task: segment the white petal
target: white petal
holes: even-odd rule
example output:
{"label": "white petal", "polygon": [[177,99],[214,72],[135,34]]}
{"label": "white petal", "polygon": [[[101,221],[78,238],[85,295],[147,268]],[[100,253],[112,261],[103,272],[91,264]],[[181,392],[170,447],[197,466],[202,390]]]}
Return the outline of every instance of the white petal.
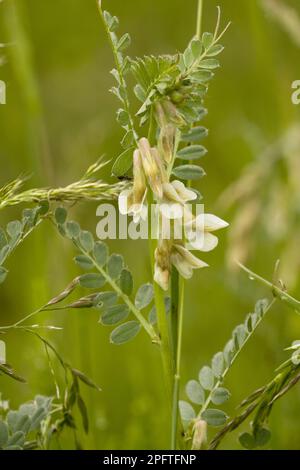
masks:
{"label": "white petal", "polygon": [[123,190],[120,194],[118,200],[119,212],[123,215],[127,215],[129,212],[129,206],[128,208],[129,203],[129,199],[132,194],[132,190]]}
{"label": "white petal", "polygon": [[208,267],[208,264],[200,260],[186,249],[186,248],[179,245],[174,245],[174,247],[187,262],[193,269]]}
{"label": "white petal", "polygon": [[178,254],[172,254],[171,257],[171,262],[175,267],[178,271],[181,276],[185,279],[189,279],[191,278],[193,274],[193,270],[189,264],[181,255],[177,253]]}
{"label": "white petal", "polygon": [[180,197],[178,196],[177,192],[171,183],[165,183],[163,184],[164,200],[171,201],[175,202],[182,203],[182,201]]}
{"label": "white petal", "polygon": [[204,214],[204,222],[205,230],[206,230],[210,232],[216,231],[227,227],[230,225],[228,223],[216,216],[212,214]]}
{"label": "white petal", "polygon": [[186,202],[196,200],[198,196],[197,195],[195,192],[187,188],[181,181],[176,180],[171,183],[180,198],[183,202]]}
{"label": "white petal", "polygon": [[214,250],[217,246],[219,241],[217,237],[208,232],[202,232],[202,233],[198,231],[194,235],[194,239],[189,239],[189,241],[193,249],[198,250],[204,252],[209,252]]}
{"label": "white petal", "polygon": [[146,205],[140,204],[135,204],[130,207],[129,213],[133,215],[133,219],[135,223],[139,223],[141,219],[144,220],[146,220],[148,215],[148,209]]}

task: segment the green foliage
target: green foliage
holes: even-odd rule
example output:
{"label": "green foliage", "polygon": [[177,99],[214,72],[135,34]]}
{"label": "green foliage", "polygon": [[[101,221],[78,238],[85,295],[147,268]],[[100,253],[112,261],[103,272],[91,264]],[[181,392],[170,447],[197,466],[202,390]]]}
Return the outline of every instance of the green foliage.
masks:
{"label": "green foliage", "polygon": [[[59,223],[62,219],[55,216],[54,220],[60,233],[73,241],[76,247],[82,253],[74,258],[76,264],[85,271],[98,271],[85,273],[77,278],[58,296],[50,301],[49,306],[59,303],[67,297],[78,284],[84,288],[96,290],[109,286],[114,292],[98,292],[81,298],[76,301],[58,308],[71,308],[75,309],[94,308],[101,311],[99,323],[108,326],[116,325],[126,320],[130,313],[134,315],[138,321],[129,321],[118,326],[112,333],[110,337],[112,344],[122,344],[134,338],[140,331],[142,326],[154,341],[157,335],[151,324],[144,317],[141,311],[153,302],[153,287],[150,283],[142,286],[137,291],[134,303],[130,298],[133,292],[133,277],[122,256],[118,254],[109,255],[108,245],[102,241],[96,241],[90,232],[82,230],[79,225],[72,222],[68,222],[67,217],[63,217],[64,223]],[[58,207],[56,214],[62,212]]]}
{"label": "green foliage", "polygon": [[[235,328],[229,341],[222,352],[216,353],[213,357],[210,366],[205,366],[200,369],[198,380],[190,380],[186,386],[186,393],[189,400],[196,405],[200,405],[200,410],[197,417],[206,421],[208,425],[215,427],[224,425],[228,418],[226,414],[221,410],[208,407],[212,405],[220,406],[227,402],[231,396],[230,391],[223,387],[223,383],[232,365],[245,345],[257,328],[272,305],[274,304],[265,299],[257,302],[255,306],[254,313],[249,314],[246,318],[244,323],[239,325]],[[193,427],[191,422],[187,424],[188,433],[193,433]]]}
{"label": "green foliage", "polygon": [[141,116],[141,125],[145,124],[148,120],[150,116],[150,109],[154,102],[164,96],[167,90],[171,87],[178,72],[177,64],[178,60],[177,56],[164,55],[156,57],[152,56],[147,56],[130,61],[130,70],[134,77],[137,83],[134,90],[136,97],[143,103],[137,113],[138,116]]}
{"label": "green foliage", "polygon": [[126,33],[119,38],[116,33],[119,26],[119,21],[117,17],[112,15],[107,11],[102,11],[100,3],[99,6],[99,12],[105,26],[114,57],[116,66],[111,72],[116,82],[116,86],[112,87],[110,91],[116,96],[121,103],[122,107],[117,112],[117,120],[125,132],[124,136],[121,143],[126,152],[122,153],[115,163],[112,171],[117,177],[122,176],[129,170],[132,164],[132,149],[137,137],[132,116],[130,112],[130,107],[128,95],[127,85],[125,77],[130,67],[128,58],[123,56],[123,52],[127,50],[131,43],[130,35]]}
{"label": "green foliage", "polygon": [[2,228],[0,230],[0,284],[4,282],[8,274],[8,270],[3,265],[14,251],[31,233],[42,221],[48,213],[49,209],[49,203],[44,202],[31,209],[24,209],[22,215],[22,220],[15,220],[7,224],[6,230]]}

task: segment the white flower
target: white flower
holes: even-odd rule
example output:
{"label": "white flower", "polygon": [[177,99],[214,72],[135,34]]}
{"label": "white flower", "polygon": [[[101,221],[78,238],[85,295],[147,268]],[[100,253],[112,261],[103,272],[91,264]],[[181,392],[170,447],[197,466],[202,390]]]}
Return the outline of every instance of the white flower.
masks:
{"label": "white flower", "polygon": [[183,246],[178,244],[174,244],[172,248],[171,259],[170,257],[171,262],[175,267],[184,279],[190,279],[193,274],[193,270],[208,267],[208,264],[199,259]]}
{"label": "white flower", "polygon": [[212,214],[200,214],[199,216],[191,221],[187,222],[186,227],[186,234],[189,242],[194,249],[204,252],[209,252],[213,250],[217,247],[218,243],[218,238],[211,233],[227,227],[228,227],[228,223],[216,216]]}
{"label": "white flower", "polygon": [[188,202],[193,201],[197,199],[197,194],[193,191],[187,188],[182,182],[176,180],[170,183],[163,183],[163,196],[160,202],[160,210],[163,216],[169,219],[177,219],[182,218],[185,216],[187,220],[191,220],[190,213],[185,205]]}
{"label": "white flower", "polygon": [[134,194],[133,190],[125,190],[120,193],[118,201],[119,210],[122,215],[128,215],[133,216],[134,223],[139,223],[141,219],[146,220],[147,215],[148,211],[147,205],[145,204],[146,194],[147,193],[145,190],[144,196],[140,203],[134,203]]}
{"label": "white flower", "polygon": [[189,279],[192,277],[194,269],[200,269],[208,266],[206,263],[199,259],[191,253],[179,242],[175,242],[162,240],[155,252],[155,264],[154,279],[164,291],[167,291],[169,287],[169,282],[172,264],[177,270],[184,279]]}

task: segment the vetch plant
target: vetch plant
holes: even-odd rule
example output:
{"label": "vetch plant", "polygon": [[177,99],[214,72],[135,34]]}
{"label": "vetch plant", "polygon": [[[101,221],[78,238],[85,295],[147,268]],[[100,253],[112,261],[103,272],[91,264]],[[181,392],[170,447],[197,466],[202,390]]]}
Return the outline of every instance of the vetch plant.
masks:
{"label": "vetch plant", "polygon": [[[215,32],[202,34],[203,0],[198,0],[196,33],[181,54],[129,58],[125,53],[131,43],[129,33],[119,34],[119,19],[102,8],[102,1],[96,2],[116,63],[111,73],[116,84],[110,89],[120,102],[116,118],[123,130],[120,154],[113,162],[112,175],[120,180],[110,184],[95,177],[104,165],[101,161],[94,164],[79,181],[62,188],[21,190],[24,181],[20,178],[0,188],[0,209],[30,203],[34,206],[24,210],[19,220],[11,221],[0,233],[0,283],[4,282],[8,274],[5,262],[20,244],[41,224],[46,222],[74,246],[74,262],[80,271],[59,294],[15,323],[0,328],[0,333],[7,335],[12,331],[29,334],[41,342],[45,350],[55,389],[53,397],[37,396],[32,403],[23,405],[16,411],[10,411],[7,403],[3,402],[0,421],[0,449],[48,449],[52,441],[67,427],[74,430],[75,446],[80,447],[77,437],[74,407],[80,411],[84,431],[88,431],[88,411],[81,394],[79,382],[99,390],[93,381],[62,358],[56,347],[40,334],[41,330],[58,330],[57,326],[51,326],[33,322],[38,314],[49,315],[54,311],[92,309],[99,311],[99,324],[110,329],[109,340],[114,345],[121,346],[142,334],[160,351],[169,417],[170,449],[217,449],[225,437],[254,415],[250,431],[239,436],[239,441],[244,448],[251,449],[266,446],[271,438],[268,422],[274,403],[285,395],[299,381],[299,342],[293,343],[291,357],[279,368],[277,376],[244,400],[239,415],[230,419],[225,407],[232,394],[226,383],[232,367],[277,300],[287,304],[299,313],[300,303],[288,294],[283,283],[275,276],[273,284],[241,265],[252,280],[256,280],[268,289],[273,298],[258,301],[253,310],[234,330],[225,347],[214,355],[209,363],[200,368],[198,376],[193,378],[183,387],[181,381],[182,343],[185,309],[184,295],[186,282],[208,265],[198,254],[210,252],[218,246],[217,231],[228,227],[228,223],[210,213],[195,214],[197,205],[204,198],[192,185],[206,175],[205,170],[197,164],[207,153],[202,140],[209,134],[202,122],[207,113],[204,103],[209,84],[220,65],[218,57],[224,49],[220,42],[228,28],[221,30],[221,17],[219,8]],[[107,241],[97,239],[69,216],[72,204],[91,201],[117,201],[120,214],[131,218],[137,229],[146,220],[152,222],[150,215],[154,205],[157,224],[154,237],[148,234],[152,275],[146,284],[136,285],[131,269],[122,255],[110,252]],[[0,363],[0,373],[21,382],[25,381],[9,364]],[[59,384],[52,362],[52,354],[63,372],[64,382]],[[139,103],[135,110],[131,100],[133,92]],[[135,81],[132,91],[129,85],[128,76]],[[221,429],[210,439],[213,428]]]}

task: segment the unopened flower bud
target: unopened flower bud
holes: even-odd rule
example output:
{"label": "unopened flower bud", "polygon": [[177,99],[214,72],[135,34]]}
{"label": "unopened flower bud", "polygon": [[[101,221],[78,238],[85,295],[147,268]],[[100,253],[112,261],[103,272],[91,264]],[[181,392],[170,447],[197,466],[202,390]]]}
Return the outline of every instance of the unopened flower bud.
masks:
{"label": "unopened flower bud", "polygon": [[156,283],[160,285],[160,286],[164,291],[168,291],[169,283],[171,268],[170,257],[170,243],[166,240],[161,240],[155,252],[155,264],[154,279]]}
{"label": "unopened flower bud", "polygon": [[160,102],[156,102],[154,105],[154,115],[156,119],[158,126],[161,128],[165,127],[168,123],[168,121],[163,107],[161,103]]}
{"label": "unopened flower bud", "polygon": [[161,128],[159,139],[159,149],[161,153],[164,157],[164,160],[169,164],[172,160],[175,146],[176,128],[173,124],[169,124]]}
{"label": "unopened flower bud", "polygon": [[146,138],[142,138],[139,142],[139,148],[142,160],[144,171],[147,178],[150,186],[153,192],[158,198],[162,198],[163,194],[162,183],[162,168],[159,161],[157,159],[157,155],[155,149],[152,149],[149,142]]}
{"label": "unopened flower bud", "polygon": [[192,450],[200,450],[206,447],[207,441],[207,422],[201,419],[202,420],[197,420],[194,425],[193,432],[194,430],[192,445]]}
{"label": "unopened flower bud", "polygon": [[170,100],[166,100],[162,102],[162,106],[165,114],[167,118],[168,122],[171,122],[180,127],[186,125],[186,123],[184,119],[178,111],[177,108],[174,103],[173,104]]}

